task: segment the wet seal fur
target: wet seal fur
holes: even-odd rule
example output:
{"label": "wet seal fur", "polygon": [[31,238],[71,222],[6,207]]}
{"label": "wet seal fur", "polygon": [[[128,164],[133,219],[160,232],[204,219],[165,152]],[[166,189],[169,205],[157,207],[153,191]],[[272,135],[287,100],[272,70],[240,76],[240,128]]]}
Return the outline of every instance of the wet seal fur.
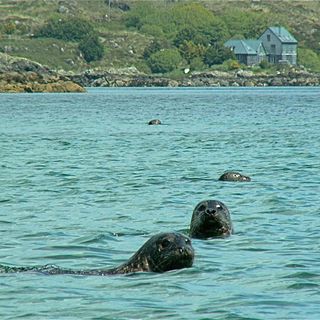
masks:
{"label": "wet seal fur", "polygon": [[162,233],[152,236],[128,261],[117,267],[111,269],[101,270],[97,269],[89,270],[78,270],[66,269],[51,265],[47,265],[38,267],[13,267],[0,265],[0,273],[14,273],[31,271],[51,275],[63,274],[80,275],[94,275],[98,276],[124,274],[136,272],[156,272],[160,273],[172,270],[191,267],[193,265],[194,255],[194,250],[192,246],[191,241],[188,237],[179,233],[173,232],[171,233]]}
{"label": "wet seal fur", "polygon": [[190,225],[190,237],[195,238],[204,239],[212,237],[225,237],[231,235],[233,231],[233,227],[229,211],[225,204],[219,201],[215,200],[204,200],[197,204],[193,212]]}
{"label": "wet seal fur", "polygon": [[160,125],[161,123],[162,122],[158,119],[152,119],[154,120],[150,120],[148,123],[148,125]]}
{"label": "wet seal fur", "polygon": [[224,173],[223,173],[218,180],[223,181],[243,182],[250,182],[251,180],[252,179],[248,176],[246,176],[238,172],[232,171],[228,171]]}

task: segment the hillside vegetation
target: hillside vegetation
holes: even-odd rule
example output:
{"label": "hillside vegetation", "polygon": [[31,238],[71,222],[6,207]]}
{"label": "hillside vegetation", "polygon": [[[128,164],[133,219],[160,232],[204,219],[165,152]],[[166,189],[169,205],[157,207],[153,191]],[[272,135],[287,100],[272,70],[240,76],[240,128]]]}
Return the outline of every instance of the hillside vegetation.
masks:
{"label": "hillside vegetation", "polygon": [[[257,38],[267,26],[283,25],[295,36],[299,43],[298,60],[299,64],[313,71],[320,71],[320,10],[319,1],[267,0],[244,0],[240,1],[212,0],[185,1],[181,0],[54,0],[0,0],[0,51],[15,56],[28,58],[45,65],[52,69],[79,72],[89,69],[107,70],[134,66],[137,70],[147,73],[165,73],[172,76],[177,76],[186,68],[197,71],[212,69],[227,70],[240,67],[232,53],[223,47],[223,43],[230,38]],[[271,66],[259,66],[266,69]]]}

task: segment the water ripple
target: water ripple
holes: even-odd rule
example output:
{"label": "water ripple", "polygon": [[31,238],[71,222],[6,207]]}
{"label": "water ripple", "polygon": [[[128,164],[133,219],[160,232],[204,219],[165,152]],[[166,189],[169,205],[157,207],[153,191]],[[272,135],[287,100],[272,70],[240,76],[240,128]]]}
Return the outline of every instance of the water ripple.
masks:
{"label": "water ripple", "polygon": [[[32,274],[0,275],[0,285],[2,289],[0,300],[1,319],[44,319],[49,316],[55,319],[103,318],[126,319],[271,319],[318,319],[319,313],[319,199],[320,187],[318,182],[320,139],[319,88],[215,88],[111,89],[89,89],[85,95],[67,94],[0,95],[1,124],[0,129],[0,221],[1,231],[0,264],[21,266],[59,263],[63,267],[81,269],[113,266],[124,262],[152,235],[159,232],[178,231],[187,234],[193,209],[200,200],[211,198],[222,201],[229,207],[236,233],[227,239],[192,240],[196,255],[193,268],[160,274],[143,273],[122,277],[51,277]],[[217,178],[226,170],[241,171],[252,177],[252,183],[222,183]],[[165,125],[148,127],[147,121],[159,117]]]}

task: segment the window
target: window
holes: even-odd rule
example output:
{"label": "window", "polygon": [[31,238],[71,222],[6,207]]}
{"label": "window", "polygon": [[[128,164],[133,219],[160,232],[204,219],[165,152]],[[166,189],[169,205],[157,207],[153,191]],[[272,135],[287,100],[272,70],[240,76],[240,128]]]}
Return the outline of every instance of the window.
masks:
{"label": "window", "polygon": [[267,37],[267,41],[268,41],[272,40],[270,39],[270,35],[268,33]]}

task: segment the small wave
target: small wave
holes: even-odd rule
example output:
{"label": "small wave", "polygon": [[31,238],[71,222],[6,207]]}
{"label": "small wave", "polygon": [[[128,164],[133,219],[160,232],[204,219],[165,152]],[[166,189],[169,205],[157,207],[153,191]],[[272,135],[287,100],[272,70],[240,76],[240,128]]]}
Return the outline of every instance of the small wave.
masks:
{"label": "small wave", "polygon": [[0,224],[15,224],[15,222],[4,220],[0,220]]}
{"label": "small wave", "polygon": [[305,279],[318,278],[319,276],[319,275],[314,273],[308,272],[299,272],[289,275],[283,277],[286,278],[294,278]]}
{"label": "small wave", "polygon": [[304,283],[296,283],[289,286],[288,285],[288,289],[309,289],[318,288],[319,286],[319,284],[311,283],[308,282]]}
{"label": "small wave", "polygon": [[306,265],[295,263],[289,263],[291,264],[286,264],[285,267],[292,268],[306,268]]}
{"label": "small wave", "polygon": [[212,182],[216,179],[211,178],[198,176],[196,177],[192,177],[182,176],[180,179],[180,180],[185,181],[195,182],[198,181],[208,181]]}
{"label": "small wave", "polygon": [[82,237],[77,239],[76,242],[82,244],[87,244],[98,243],[102,241],[108,240],[109,241],[116,241],[116,239],[118,236],[118,234],[114,233],[102,233],[104,234],[99,234],[95,236]]}

